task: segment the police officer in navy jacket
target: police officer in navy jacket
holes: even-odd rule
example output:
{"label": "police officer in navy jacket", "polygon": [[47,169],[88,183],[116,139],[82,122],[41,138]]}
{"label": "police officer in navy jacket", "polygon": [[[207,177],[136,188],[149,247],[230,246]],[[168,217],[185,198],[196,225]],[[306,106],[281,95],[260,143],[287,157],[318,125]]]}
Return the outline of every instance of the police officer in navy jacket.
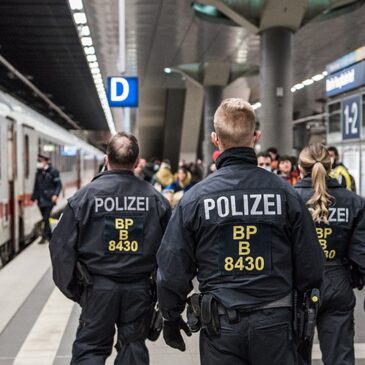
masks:
{"label": "police officer in navy jacket", "polygon": [[172,215],[157,255],[158,267],[158,297],[164,320],[164,337],[167,344],[184,352],[186,346],[179,331],[186,328],[180,314],[184,311],[187,296],[192,289],[192,280],[196,275],[202,295],[200,306],[203,328],[200,334],[200,356],[202,365],[230,365],[234,364],[295,365],[297,356],[293,335],[292,293],[295,288],[301,294],[320,285],[324,266],[323,254],[319,245],[314,224],[306,207],[297,193],[281,178],[257,166],[257,159],[253,148],[261,133],[255,130],[255,115],[251,105],[240,99],[227,99],[222,102],[215,114],[212,141],[222,152],[216,161],[217,171],[190,189],[184,196]]}
{"label": "police officer in navy jacket", "polygon": [[145,342],[150,321],[149,315],[154,304],[153,290],[150,278],[156,267],[156,253],[159,246],[170,215],[170,208],[166,199],[149,184],[135,176],[133,171],[138,163],[139,146],[135,136],[122,132],[115,135],[110,141],[105,158],[106,171],[95,177],[92,182],[76,193],[69,201],[61,220],[55,230],[50,246],[54,281],[59,288],[67,297],[80,303],[82,307],[80,322],[72,352],[72,365],[95,365],[104,364],[106,359],[111,353],[116,325],[118,332],[118,340],[116,345],[118,352],[115,364],[149,364],[149,357]]}

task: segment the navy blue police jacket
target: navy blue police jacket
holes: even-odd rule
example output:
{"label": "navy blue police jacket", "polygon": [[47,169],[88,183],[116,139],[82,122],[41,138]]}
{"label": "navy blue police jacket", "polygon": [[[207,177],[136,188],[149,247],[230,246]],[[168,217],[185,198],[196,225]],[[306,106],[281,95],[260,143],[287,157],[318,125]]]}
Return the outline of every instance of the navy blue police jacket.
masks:
{"label": "navy blue police jacket", "polygon": [[[320,223],[316,225],[317,234],[322,248],[325,255],[327,264],[342,264],[345,258],[350,260],[357,268],[364,277],[365,273],[365,200],[356,194],[341,186],[335,179],[329,178],[327,182],[328,193],[332,196],[332,202],[329,208],[328,220],[329,224]],[[312,186],[312,181],[310,177],[306,177],[296,184],[295,189],[302,198],[305,203],[310,199],[314,192]]]}
{"label": "navy blue police jacket", "polygon": [[118,282],[130,282],[147,279],[156,268],[156,254],[171,213],[168,201],[148,183],[134,176],[133,172],[126,170],[104,172],[95,177],[92,182],[87,185],[70,198],[61,219],[54,232],[50,244],[50,250],[53,269],[53,277],[56,285],[69,298],[77,301],[81,293],[75,270],[77,261],[83,264],[91,275],[105,276]]}
{"label": "navy blue police jacket", "polygon": [[223,152],[216,162],[217,171],[190,189],[183,197],[173,214],[167,228],[157,255],[158,267],[157,282],[159,302],[164,318],[171,320],[176,319],[184,309],[187,295],[192,289],[192,279],[197,276],[201,293],[210,293],[227,308],[247,310],[256,308],[289,295],[295,288],[301,292],[320,286],[324,265],[323,254],[318,241],[313,221],[305,205],[293,188],[279,177],[258,167],[255,152],[250,148],[232,148]]}
{"label": "navy blue police jacket", "polygon": [[51,199],[53,195],[57,196],[61,193],[62,185],[60,175],[57,169],[50,165],[47,169],[38,169],[36,173],[34,187],[32,197],[32,201],[37,200],[40,207],[44,207],[51,206],[54,204]]}

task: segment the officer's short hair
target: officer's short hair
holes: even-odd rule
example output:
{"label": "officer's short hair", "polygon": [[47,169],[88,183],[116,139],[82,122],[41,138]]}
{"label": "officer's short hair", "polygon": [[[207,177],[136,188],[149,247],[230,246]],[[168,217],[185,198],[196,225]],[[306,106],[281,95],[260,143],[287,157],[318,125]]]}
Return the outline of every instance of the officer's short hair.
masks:
{"label": "officer's short hair", "polygon": [[137,139],[134,135],[124,132],[118,132],[112,137],[107,146],[106,153],[108,157],[110,165],[128,168],[133,168],[138,158],[139,154],[139,147]]}
{"label": "officer's short hair", "polygon": [[235,98],[224,99],[220,105],[214,115],[214,128],[221,143],[226,148],[244,146],[248,144],[255,131],[256,122],[254,110],[250,104],[242,99]]}

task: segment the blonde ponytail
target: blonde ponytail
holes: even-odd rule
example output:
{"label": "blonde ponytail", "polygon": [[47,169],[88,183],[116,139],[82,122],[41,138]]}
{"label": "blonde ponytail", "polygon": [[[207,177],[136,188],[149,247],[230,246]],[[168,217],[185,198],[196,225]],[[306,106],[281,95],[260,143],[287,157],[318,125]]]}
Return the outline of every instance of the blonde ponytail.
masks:
{"label": "blonde ponytail", "polygon": [[311,209],[311,212],[314,222],[319,223],[323,222],[328,224],[328,210],[333,198],[328,192],[326,182],[327,176],[331,168],[331,161],[328,152],[324,146],[320,144],[313,144],[303,149],[299,157],[299,164],[306,173],[311,173],[312,183],[314,193],[307,203]]}

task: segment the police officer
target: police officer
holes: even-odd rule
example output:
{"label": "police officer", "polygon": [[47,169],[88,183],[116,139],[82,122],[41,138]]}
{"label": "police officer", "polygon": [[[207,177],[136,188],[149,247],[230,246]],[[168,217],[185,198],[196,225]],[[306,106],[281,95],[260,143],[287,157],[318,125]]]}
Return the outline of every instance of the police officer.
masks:
{"label": "police officer", "polygon": [[107,147],[105,162],[107,170],[94,178],[92,182],[83,188],[70,198],[50,244],[54,281],[61,291],[69,298],[80,303],[82,307],[80,321],[72,351],[72,365],[102,365],[111,353],[116,325],[118,330],[117,357],[114,364],[149,364],[149,357],[145,342],[151,314],[154,304],[150,279],[156,265],[156,253],[159,246],[170,215],[169,203],[151,185],[135,176],[133,171],[138,163],[139,148],[137,140],[133,135],[121,132],[113,136]]}
{"label": "police officer", "polygon": [[38,243],[45,243],[51,239],[52,235],[49,220],[53,206],[56,204],[59,195],[61,191],[62,187],[59,171],[51,165],[47,156],[39,154],[38,156],[37,169],[32,197],[32,200],[37,203],[43,218],[42,240]]}
{"label": "police officer", "polygon": [[299,166],[303,179],[299,181],[295,188],[309,208],[316,225],[317,234],[326,258],[325,272],[322,288],[322,300],[317,319],[317,329],[324,365],[355,365],[354,350],[354,314],[355,298],[351,285],[351,271],[356,282],[352,284],[361,287],[365,270],[365,203],[363,199],[340,185],[336,180],[328,177],[331,170],[331,162],[329,153],[323,145],[315,144],[303,149],[299,157]]}
{"label": "police officer", "polygon": [[172,215],[157,255],[158,267],[157,281],[159,302],[164,320],[164,338],[167,344],[183,351],[185,346],[180,330],[186,327],[180,315],[185,307],[186,298],[192,287],[192,279],[197,276],[201,293],[200,304],[200,319],[203,326],[200,335],[200,356],[202,365],[229,364],[291,365],[296,364],[296,347],[293,340],[291,294],[295,288],[302,294],[308,290],[320,285],[323,269],[323,254],[318,243],[313,222],[304,204],[292,188],[279,177],[258,167],[254,147],[260,136],[260,132],[255,130],[255,115],[251,105],[240,99],[225,99],[215,113],[212,141],[222,152],[217,161],[217,171],[187,192]]}

